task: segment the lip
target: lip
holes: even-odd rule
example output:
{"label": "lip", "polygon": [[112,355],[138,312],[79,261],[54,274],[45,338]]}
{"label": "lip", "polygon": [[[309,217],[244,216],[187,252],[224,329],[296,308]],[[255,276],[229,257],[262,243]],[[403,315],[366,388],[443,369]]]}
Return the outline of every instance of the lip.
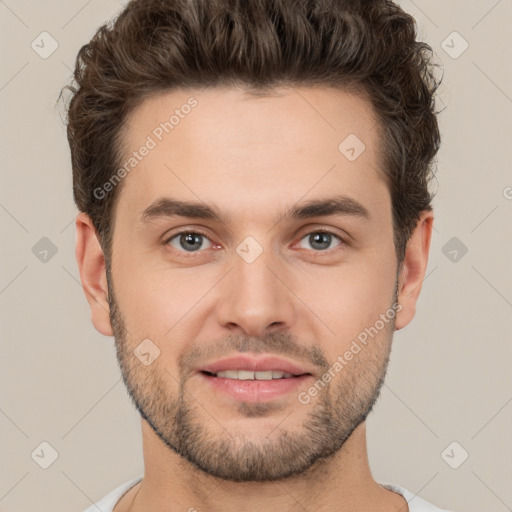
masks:
{"label": "lip", "polygon": [[248,355],[238,355],[219,360],[201,367],[198,371],[203,372],[216,373],[220,371],[229,370],[267,371],[272,370],[281,371],[298,376],[305,374],[312,374],[309,368],[303,367],[291,361],[274,356],[264,356],[256,357]]}
{"label": "lip", "polygon": [[306,374],[295,377],[267,380],[242,380],[217,377],[201,372],[197,374],[203,381],[206,385],[210,385],[215,392],[223,394],[237,401],[242,401],[255,403],[260,402],[267,402],[279,398],[285,397],[291,393],[298,394],[301,388],[310,383],[313,378],[310,374]]}
{"label": "lip", "polygon": [[[198,369],[198,375],[205,384],[211,385],[213,389],[238,401],[254,402],[265,402],[285,396],[293,392],[297,395],[300,387],[313,378],[313,370],[299,364],[279,357],[268,355],[257,356],[246,354],[242,354],[222,359],[205,365]],[[272,370],[290,373],[294,377],[268,380],[242,380],[218,377],[212,374],[226,370],[268,371]]]}

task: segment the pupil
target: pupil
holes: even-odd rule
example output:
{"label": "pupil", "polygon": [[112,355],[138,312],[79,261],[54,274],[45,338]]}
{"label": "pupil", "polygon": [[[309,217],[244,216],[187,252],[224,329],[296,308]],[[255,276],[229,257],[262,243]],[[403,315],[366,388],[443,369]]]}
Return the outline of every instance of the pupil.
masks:
{"label": "pupil", "polygon": [[[318,244],[317,247],[316,248],[324,249],[329,247],[330,241],[330,237],[331,235],[327,233],[316,233],[312,235],[310,235],[310,240],[312,240],[312,246],[315,247],[315,244]],[[318,246],[319,244],[321,246],[319,248]]]}
{"label": "pupil", "polygon": [[198,245],[194,248],[195,247],[183,247],[186,248],[192,248],[193,250],[198,249],[201,245],[201,238],[200,238],[202,235],[195,233],[188,233],[184,235],[182,235],[181,240],[186,242],[184,243],[189,244],[194,244],[194,242]]}

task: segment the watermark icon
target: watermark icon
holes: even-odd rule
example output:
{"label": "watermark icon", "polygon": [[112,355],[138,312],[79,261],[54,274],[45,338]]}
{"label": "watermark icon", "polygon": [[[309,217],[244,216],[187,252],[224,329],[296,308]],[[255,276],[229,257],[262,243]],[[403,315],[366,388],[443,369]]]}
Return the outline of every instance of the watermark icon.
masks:
{"label": "watermark icon", "polygon": [[356,160],[366,149],[365,144],[354,134],[350,134],[339,144],[338,149],[348,160],[352,162]]}
{"label": "watermark icon", "polygon": [[469,44],[459,32],[455,31],[447,36],[441,43],[441,48],[453,59],[457,59],[469,48]]}
{"label": "watermark icon", "polygon": [[507,186],[503,191],[503,196],[508,200],[512,200],[512,186]]}
{"label": "watermark icon", "polygon": [[35,448],[31,454],[32,459],[43,469],[47,469],[57,460],[59,455],[57,451],[53,447],[49,442],[43,441]]}
{"label": "watermark icon", "polygon": [[456,237],[452,237],[442,248],[442,252],[448,259],[454,263],[458,263],[464,256],[468,252],[468,248],[460,239]]}
{"label": "watermark icon", "polygon": [[255,261],[262,253],[263,249],[259,243],[252,236],[248,236],[237,246],[236,250],[237,254],[249,264]]}
{"label": "watermark icon", "polygon": [[46,263],[55,256],[58,250],[57,246],[47,237],[42,237],[32,248],[32,252],[42,263]]}
{"label": "watermark icon", "polygon": [[391,320],[395,318],[397,312],[400,312],[404,307],[400,304],[396,303],[384,313],[381,313],[378,320],[371,327],[363,329],[352,342],[349,349],[345,351],[343,355],[338,355],[336,360],[322,376],[318,379],[305,391],[298,394],[298,401],[302,404],[308,404],[311,400],[311,398],[315,396],[339,373],[355,358],[367,345],[369,336],[373,339]]}
{"label": "watermark icon", "polygon": [[102,200],[118,185],[120,181],[130,173],[163,139],[169,133],[190,113],[192,109],[198,105],[198,100],[191,96],[179,109],[175,109],[173,114],[166,121],[162,122],[152,130],[151,134],[147,136],[145,142],[135,151],[131,155],[113,175],[110,179],[101,186],[94,189],[93,194],[96,199]]}
{"label": "watermark icon", "polygon": [[47,59],[57,50],[59,46],[57,41],[47,32],[43,31],[33,40],[31,44],[31,48],[43,59]]}
{"label": "watermark icon", "polygon": [[160,354],[160,350],[156,344],[152,342],[149,338],[145,338],[135,349],[134,354],[141,363],[146,366],[150,365],[158,358]]}
{"label": "watermark icon", "polygon": [[453,469],[457,469],[469,458],[469,454],[462,445],[460,445],[457,441],[453,441],[443,450],[441,454],[441,458]]}

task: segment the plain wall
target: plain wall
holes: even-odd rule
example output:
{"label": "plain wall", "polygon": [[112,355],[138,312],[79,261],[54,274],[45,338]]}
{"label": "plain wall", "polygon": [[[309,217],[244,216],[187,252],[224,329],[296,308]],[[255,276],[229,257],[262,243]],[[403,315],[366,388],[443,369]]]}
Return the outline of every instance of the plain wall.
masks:
{"label": "plain wall", "polygon": [[[444,508],[463,512],[512,510],[512,454],[510,436],[512,430],[511,337],[512,301],[512,207],[511,138],[512,134],[511,1],[405,0],[400,4],[418,20],[420,38],[432,45],[445,71],[440,93],[442,147],[438,157],[437,194],[434,202],[435,220],[430,258],[414,321],[396,334],[387,379],[375,410],[368,419],[370,463],[377,481],[397,483]],[[89,308],[81,288],[74,251],[74,221],[77,211],[73,203],[70,160],[64,124],[55,105],[60,88],[70,80],[76,54],[101,24],[117,12],[122,4],[113,0],[57,0],[50,2],[14,0],[0,3],[0,26],[3,51],[0,75],[1,145],[0,220],[2,239],[0,282],[1,353],[0,360],[0,512],[31,511],[48,512],[81,511],[125,480],[143,472],[139,416],[127,396],[116,361],[113,338],[103,337],[91,325]],[[44,60],[30,45],[45,30],[59,43],[56,51]],[[30,456],[46,441],[58,452],[58,460],[44,470]],[[470,456],[458,469],[452,469],[441,455],[453,441],[457,441],[451,460],[458,459],[465,449]],[[44,263],[35,255],[44,236],[50,240],[57,252]],[[456,59],[448,54],[460,51],[462,40],[452,32],[456,31],[470,44],[467,50]],[[468,252],[460,257],[463,243]]]}

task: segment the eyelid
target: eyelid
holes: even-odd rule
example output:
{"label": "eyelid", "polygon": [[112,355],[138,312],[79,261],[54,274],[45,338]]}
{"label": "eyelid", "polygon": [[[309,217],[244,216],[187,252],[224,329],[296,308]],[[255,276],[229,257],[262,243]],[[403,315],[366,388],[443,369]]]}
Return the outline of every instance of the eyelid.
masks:
{"label": "eyelid", "polygon": [[299,241],[305,236],[314,233],[327,233],[332,235],[336,237],[346,244],[348,244],[352,237],[349,233],[342,229],[331,226],[327,226],[324,224],[315,223],[304,226],[297,232],[300,236]]}
{"label": "eyelid", "polygon": [[162,237],[162,243],[166,244],[167,243],[172,239],[179,235],[195,233],[193,234],[200,234],[204,236],[209,239],[211,238],[205,233],[205,232],[198,228],[187,228],[176,232],[171,233],[170,235],[167,231]]}

